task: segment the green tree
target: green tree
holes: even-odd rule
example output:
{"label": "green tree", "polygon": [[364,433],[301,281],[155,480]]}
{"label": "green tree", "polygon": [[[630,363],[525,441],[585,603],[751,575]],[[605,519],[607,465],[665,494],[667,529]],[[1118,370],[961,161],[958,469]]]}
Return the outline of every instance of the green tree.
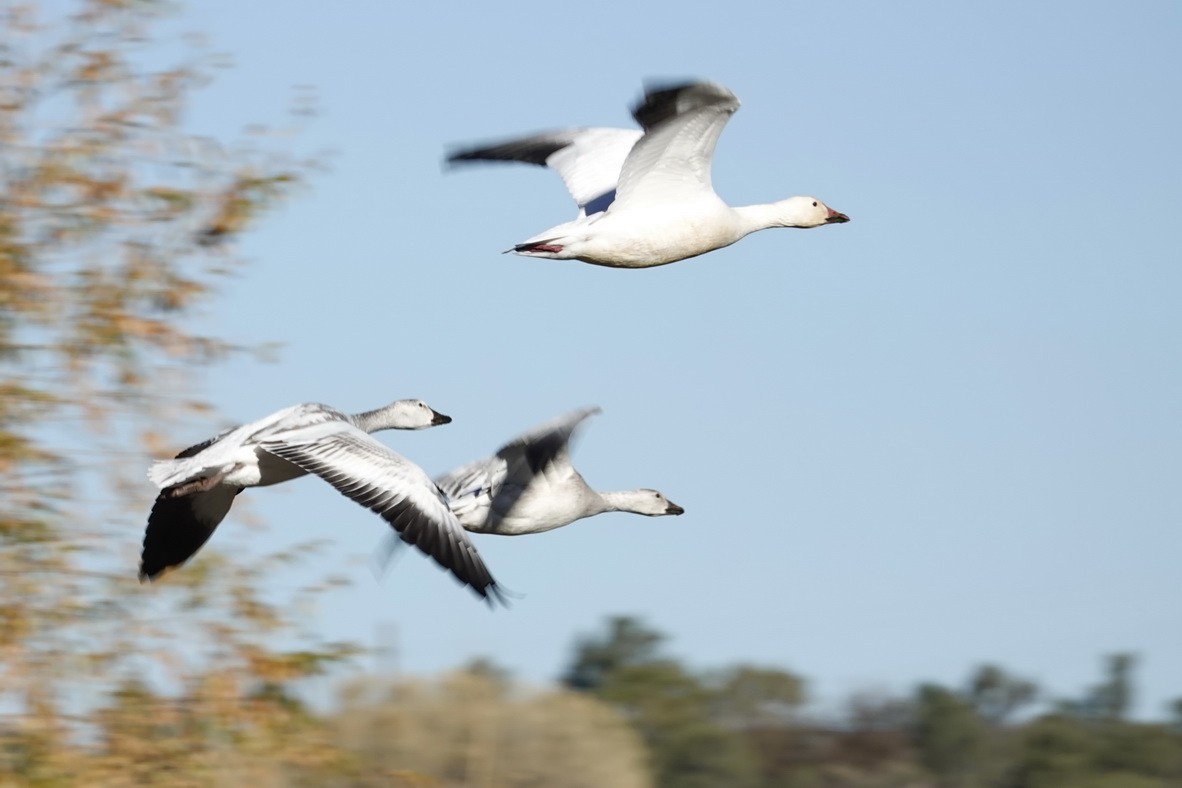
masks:
{"label": "green tree", "polygon": [[994,725],[1003,725],[1016,710],[1031,703],[1037,698],[1038,690],[1036,683],[1010,675],[999,666],[988,664],[979,667],[969,680],[968,696],[982,718]]}
{"label": "green tree", "polygon": [[1105,721],[1055,714],[1034,721],[1021,730],[1021,743],[1012,773],[1016,788],[1065,788],[1077,786],[1092,786],[1108,788],[1162,788],[1182,784],[1182,737],[1162,725],[1135,724],[1119,721]]}
{"label": "green tree", "polygon": [[598,689],[609,675],[626,666],[644,664],[654,659],[665,636],[649,628],[637,619],[626,616],[617,616],[608,619],[605,633],[600,636],[584,636],[576,642],[574,659],[562,678],[563,683],[573,689],[591,692]]}
{"label": "green tree", "polygon": [[728,728],[747,729],[775,727],[788,725],[805,699],[805,684],[800,677],[779,669],[740,664],[726,669],[706,678],[711,690],[711,717]]}
{"label": "green tree", "polygon": [[863,693],[853,696],[848,703],[844,728],[838,738],[837,754],[839,759],[858,768],[880,771],[886,764],[912,760],[912,753],[910,744],[913,714],[913,704],[910,699],[874,694]]}
{"label": "green tree", "polygon": [[968,785],[980,767],[979,761],[985,739],[982,722],[971,703],[945,688],[931,684],[923,684],[916,691],[913,723],[914,741],[920,762],[946,785]]}
{"label": "green tree", "polygon": [[1033,722],[1023,728],[1021,747],[1014,769],[1015,785],[1019,788],[1064,788],[1080,784],[1092,772],[1098,745],[1091,732],[1069,717],[1058,715],[1049,715]]}
{"label": "green tree", "polygon": [[705,684],[673,660],[654,660],[644,664],[631,664],[619,668],[606,676],[596,695],[621,710],[640,734],[648,747],[656,784],[665,788],[695,788],[722,785],[741,787],[755,784],[757,771],[753,755],[738,734],[719,725],[711,717],[713,694]]}
{"label": "green tree", "polygon": [[1087,701],[1087,708],[1090,713],[1103,719],[1118,720],[1125,718],[1132,701],[1132,674],[1136,664],[1136,656],[1128,653],[1119,653],[1108,656],[1106,660],[1107,679],[1092,690]]}
{"label": "green tree", "polygon": [[603,634],[578,639],[571,664],[563,676],[567,686],[587,691],[619,709],[646,743],[654,782],[661,787],[694,788],[719,785],[742,786],[757,784],[757,764],[740,733],[719,724],[712,715],[719,703],[711,684],[689,673],[678,663],[661,655],[658,648],[665,636],[632,617],[609,618]]}

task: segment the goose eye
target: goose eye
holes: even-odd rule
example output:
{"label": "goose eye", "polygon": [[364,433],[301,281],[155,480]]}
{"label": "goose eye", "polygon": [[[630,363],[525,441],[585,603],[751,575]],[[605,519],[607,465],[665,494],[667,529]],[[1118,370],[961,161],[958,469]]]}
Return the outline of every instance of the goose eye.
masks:
{"label": "goose eye", "polygon": [[818,205],[819,204],[815,201],[813,201],[812,204],[813,207],[817,207]]}

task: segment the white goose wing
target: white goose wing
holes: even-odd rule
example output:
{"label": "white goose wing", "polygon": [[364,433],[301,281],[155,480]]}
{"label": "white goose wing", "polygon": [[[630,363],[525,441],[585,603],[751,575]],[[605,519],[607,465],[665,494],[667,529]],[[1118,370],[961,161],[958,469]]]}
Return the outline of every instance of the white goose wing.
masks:
{"label": "white goose wing", "polygon": [[449,164],[478,161],[514,161],[546,166],[558,173],[580,209],[580,215],[591,215],[606,210],[613,200],[623,165],[630,151],[643,134],[640,130],[608,128],[576,128],[544,132],[491,145],[453,150],[446,159]]}
{"label": "white goose wing", "polygon": [[698,82],[646,90],[644,98],[633,110],[633,116],[645,131],[644,137],[632,148],[623,165],[617,189],[615,205],[621,208],[631,203],[656,205],[712,192],[711,164],[718,138],[730,117],[739,107],[737,96],[716,83]]}
{"label": "white goose wing", "polygon": [[364,432],[344,422],[334,421],[286,431],[277,439],[261,441],[260,448],[321,477],[344,495],[376,512],[394,528],[405,542],[415,545],[491,604],[502,599],[499,588],[460,524],[449,510],[446,499],[438,488],[421,469]]}

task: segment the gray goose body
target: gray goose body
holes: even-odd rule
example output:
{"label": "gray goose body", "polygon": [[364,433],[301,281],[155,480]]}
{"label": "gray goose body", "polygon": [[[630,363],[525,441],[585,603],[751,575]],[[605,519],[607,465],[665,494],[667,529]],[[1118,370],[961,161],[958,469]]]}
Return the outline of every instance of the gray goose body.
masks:
{"label": "gray goose body", "polygon": [[584,518],[612,511],[623,511],[653,516],[682,514],[684,510],[655,490],[645,489],[617,492],[600,492],[589,486],[570,461],[569,446],[572,436],[584,420],[601,410],[597,407],[588,407],[570,413],[538,427],[505,444],[493,456],[465,465],[437,478],[436,482],[447,496],[451,510],[467,530],[477,533],[517,535],[541,532],[564,526]]}
{"label": "gray goose body", "polygon": [[451,421],[418,400],[401,400],[376,410],[350,415],[316,402],[289,407],[252,423],[231,429],[152,466],[148,476],[161,490],[151,512],[145,534],[140,572],[141,579],[152,579],[188,560],[210,537],[229,510],[235,496],[247,487],[274,485],[309,473],[319,476],[344,495],[382,516],[405,542],[415,545],[488,602],[501,601],[500,590],[438,488],[421,469],[368,434],[382,429],[419,429]]}

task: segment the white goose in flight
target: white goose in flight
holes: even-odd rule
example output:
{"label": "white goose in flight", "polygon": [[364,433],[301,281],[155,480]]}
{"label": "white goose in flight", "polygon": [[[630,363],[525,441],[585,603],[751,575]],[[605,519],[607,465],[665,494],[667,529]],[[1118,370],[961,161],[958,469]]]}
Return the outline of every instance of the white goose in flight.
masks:
{"label": "white goose in flight", "polygon": [[649,88],[631,113],[642,129],[581,128],[542,133],[493,145],[454,150],[446,159],[451,164],[476,161],[518,161],[548,166],[560,175],[579,207],[577,219],[544,231],[508,250],[524,256],[579,260],[608,267],[640,268],[668,264],[727,246],[755,231],[776,227],[808,228],[850,221],[815,197],[798,196],[768,204],[730,207],[714,192],[711,180],[711,163],[718,137],[740,101],[721,84],[693,82],[659,88]]}
{"label": "white goose in flight", "polygon": [[207,541],[228,512],[235,496],[247,487],[274,485],[312,472],[346,496],[380,514],[406,543],[414,544],[490,603],[502,600],[500,590],[439,489],[422,470],[369,435],[383,429],[420,429],[452,421],[420,400],[399,400],[379,409],[351,415],[313,402],[286,408],[257,421],[227,431],[181,452],[175,459],[155,462],[147,474],[161,491],[151,511],[144,540],[140,573],[141,580],[154,579],[166,570],[183,564]]}

